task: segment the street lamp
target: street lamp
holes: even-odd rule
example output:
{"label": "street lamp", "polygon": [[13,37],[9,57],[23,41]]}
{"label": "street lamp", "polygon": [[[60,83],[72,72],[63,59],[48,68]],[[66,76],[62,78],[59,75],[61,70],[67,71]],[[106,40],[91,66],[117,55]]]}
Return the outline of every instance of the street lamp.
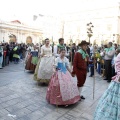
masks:
{"label": "street lamp", "polygon": [[87,23],[87,34],[89,38],[89,45],[90,43],[90,39],[93,35],[92,27],[93,28],[94,27],[92,23],[90,22],[91,23]]}

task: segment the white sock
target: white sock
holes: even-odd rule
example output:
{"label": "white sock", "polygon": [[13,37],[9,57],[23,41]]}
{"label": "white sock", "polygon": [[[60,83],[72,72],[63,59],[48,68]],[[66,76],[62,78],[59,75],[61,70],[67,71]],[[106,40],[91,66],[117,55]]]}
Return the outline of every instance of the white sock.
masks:
{"label": "white sock", "polygon": [[82,88],[84,87],[78,87],[78,89],[81,97]]}

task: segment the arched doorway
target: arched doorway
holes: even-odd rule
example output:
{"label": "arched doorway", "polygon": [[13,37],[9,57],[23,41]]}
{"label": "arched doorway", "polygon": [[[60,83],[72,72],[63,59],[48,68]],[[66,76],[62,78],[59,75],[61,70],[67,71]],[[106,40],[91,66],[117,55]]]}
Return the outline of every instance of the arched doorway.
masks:
{"label": "arched doorway", "polygon": [[32,37],[30,36],[29,35],[26,39],[26,44],[32,44]]}

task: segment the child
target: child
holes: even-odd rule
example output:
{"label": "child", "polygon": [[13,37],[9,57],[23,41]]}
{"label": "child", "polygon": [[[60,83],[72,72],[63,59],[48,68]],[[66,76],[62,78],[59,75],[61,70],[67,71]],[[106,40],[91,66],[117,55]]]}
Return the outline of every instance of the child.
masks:
{"label": "child", "polygon": [[73,80],[72,82],[72,78],[70,72],[71,74],[71,70],[69,68],[69,62],[67,58],[65,56],[65,51],[66,53],[65,49],[61,49],[60,52],[60,57],[57,57],[55,61],[54,73],[52,77],[47,91],[47,95],[46,97],[47,101],[51,104],[58,105],[68,105],[73,104],[79,101],[80,99],[79,91],[78,90],[77,86],[74,82]]}
{"label": "child", "polygon": [[31,63],[32,63],[34,67],[34,72],[36,67],[36,66],[38,62],[38,50],[36,46],[34,46],[34,50],[31,51],[32,57]]}

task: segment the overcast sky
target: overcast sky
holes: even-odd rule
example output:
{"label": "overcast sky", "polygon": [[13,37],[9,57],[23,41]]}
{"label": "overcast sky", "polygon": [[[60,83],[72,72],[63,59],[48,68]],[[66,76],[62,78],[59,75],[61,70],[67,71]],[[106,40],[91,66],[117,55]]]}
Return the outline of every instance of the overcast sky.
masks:
{"label": "overcast sky", "polygon": [[[116,3],[116,1],[120,1],[120,0],[93,0],[95,2],[88,3],[90,2],[88,2],[84,4],[83,2],[86,1],[91,1],[89,0],[0,0],[0,19],[3,19],[8,21],[14,19],[22,19],[24,21],[29,21],[32,15],[36,14],[36,15],[38,14],[53,15],[53,16],[58,15],[62,13],[74,12],[78,11],[82,8],[84,7],[87,8],[91,6],[91,7],[95,7],[97,5],[104,4],[102,5],[107,5],[103,2],[109,3],[107,2],[113,1],[110,3]],[[100,1],[100,3],[98,3],[98,1]],[[96,5],[94,5],[95,3]]]}

